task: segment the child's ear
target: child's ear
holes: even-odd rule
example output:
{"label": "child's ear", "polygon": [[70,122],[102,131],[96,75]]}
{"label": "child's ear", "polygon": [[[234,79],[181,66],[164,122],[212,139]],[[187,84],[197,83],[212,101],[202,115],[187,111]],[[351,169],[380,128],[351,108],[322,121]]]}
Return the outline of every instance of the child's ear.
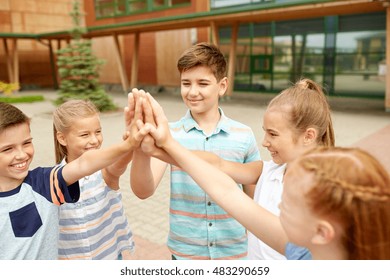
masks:
{"label": "child's ear", "polygon": [[333,226],[329,222],[322,220],[320,220],[317,226],[315,235],[312,237],[311,241],[313,244],[322,245],[327,244],[332,242],[332,241],[335,237],[335,230]]}
{"label": "child's ear", "polygon": [[57,132],[56,135],[57,141],[63,146],[67,146],[67,144],[65,136],[62,132]]}
{"label": "child's ear", "polygon": [[304,144],[309,145],[316,142],[317,136],[317,130],[313,128],[309,127],[305,132],[304,139]]}
{"label": "child's ear", "polygon": [[228,81],[227,77],[223,77],[225,78],[221,79],[219,83],[220,85],[219,94],[218,92],[219,97],[221,97],[226,93],[228,86]]}

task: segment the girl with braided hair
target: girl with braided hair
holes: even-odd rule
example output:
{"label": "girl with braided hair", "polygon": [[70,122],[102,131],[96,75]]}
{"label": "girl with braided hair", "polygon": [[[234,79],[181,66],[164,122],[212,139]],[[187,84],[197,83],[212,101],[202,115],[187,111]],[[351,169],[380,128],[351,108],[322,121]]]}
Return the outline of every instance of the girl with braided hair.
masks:
{"label": "girl with braided hair", "polygon": [[366,152],[356,148],[331,148],[319,147],[299,158],[290,164],[285,176],[283,196],[281,206],[280,223],[283,227],[290,242],[309,248],[314,258],[321,259],[357,259],[361,260],[390,259],[390,225],[387,221],[390,217],[390,180],[387,172],[376,159]]}

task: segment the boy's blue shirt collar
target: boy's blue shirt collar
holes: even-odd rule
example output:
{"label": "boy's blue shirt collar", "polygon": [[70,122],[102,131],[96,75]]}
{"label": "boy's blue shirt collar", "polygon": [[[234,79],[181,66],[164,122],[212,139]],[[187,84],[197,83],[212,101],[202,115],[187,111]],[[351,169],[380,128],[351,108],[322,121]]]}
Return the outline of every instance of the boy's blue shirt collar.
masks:
{"label": "boy's blue shirt collar", "polygon": [[[231,126],[229,122],[229,118],[227,117],[226,116],[221,108],[218,108],[219,111],[221,116],[214,133],[218,133],[221,131],[223,131],[230,134]],[[188,110],[183,118],[183,126],[185,131],[188,132],[192,129],[202,130],[196,122],[191,115],[190,110]]]}

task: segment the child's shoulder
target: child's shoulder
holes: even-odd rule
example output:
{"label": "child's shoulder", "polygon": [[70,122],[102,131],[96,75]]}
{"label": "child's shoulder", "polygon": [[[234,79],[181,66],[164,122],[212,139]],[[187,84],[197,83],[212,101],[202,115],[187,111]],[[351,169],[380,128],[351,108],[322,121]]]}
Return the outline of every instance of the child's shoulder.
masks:
{"label": "child's shoulder", "polygon": [[41,167],[40,166],[33,169],[29,170],[27,175],[24,179],[24,182],[29,182],[33,181],[36,182],[37,180],[44,179],[44,178],[49,177],[52,172],[53,171],[57,171],[63,167],[62,165],[55,165],[57,166]]}
{"label": "child's shoulder", "polygon": [[272,177],[276,176],[278,177],[283,176],[286,166],[286,164],[278,164],[273,161],[274,160],[270,160],[268,161],[263,161],[263,168],[261,176],[266,177],[270,176]]}
{"label": "child's shoulder", "polygon": [[229,123],[232,125],[231,126],[244,129],[252,130],[249,126],[236,120],[230,118],[225,116],[225,120]]}

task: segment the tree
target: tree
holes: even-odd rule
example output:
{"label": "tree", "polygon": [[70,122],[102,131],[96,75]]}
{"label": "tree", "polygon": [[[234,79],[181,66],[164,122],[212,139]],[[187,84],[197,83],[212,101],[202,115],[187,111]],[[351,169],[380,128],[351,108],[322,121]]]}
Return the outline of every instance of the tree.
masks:
{"label": "tree", "polygon": [[92,101],[100,111],[105,111],[112,110],[116,108],[112,100],[99,83],[99,68],[105,62],[93,55],[91,40],[82,38],[82,35],[86,33],[86,29],[81,24],[81,20],[83,15],[80,11],[80,2],[77,0],[73,2],[73,8],[70,14],[74,26],[70,31],[72,41],[68,46],[57,51],[57,59],[58,73],[60,78],[59,95],[55,102],[57,105],[61,104],[70,99],[88,99]]}

